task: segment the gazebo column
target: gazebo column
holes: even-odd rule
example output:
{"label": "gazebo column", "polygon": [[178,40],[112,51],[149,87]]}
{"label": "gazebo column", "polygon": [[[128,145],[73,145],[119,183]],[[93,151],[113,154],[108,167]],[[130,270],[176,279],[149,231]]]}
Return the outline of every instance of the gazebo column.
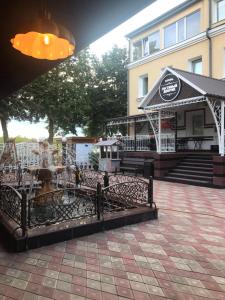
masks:
{"label": "gazebo column", "polygon": [[135,152],[137,148],[136,145],[136,118],[134,118],[134,150]]}
{"label": "gazebo column", "polygon": [[158,153],[161,154],[161,110],[159,110],[158,115]]}
{"label": "gazebo column", "polygon": [[221,100],[221,139],[220,148],[221,146],[220,152],[221,156],[224,156],[224,102],[225,101]]}

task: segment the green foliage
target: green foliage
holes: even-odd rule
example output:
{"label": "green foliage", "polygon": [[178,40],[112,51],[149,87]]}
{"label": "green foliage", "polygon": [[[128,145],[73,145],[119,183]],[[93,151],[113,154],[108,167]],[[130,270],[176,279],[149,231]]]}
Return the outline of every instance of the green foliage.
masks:
{"label": "green foliage", "polygon": [[85,129],[85,133],[91,136],[96,136],[105,134],[105,130],[104,125],[107,119],[126,115],[127,107],[127,73],[126,66],[128,62],[127,53],[126,49],[121,49],[115,46],[110,52],[103,55],[102,60],[95,59],[93,62],[94,73],[95,75],[92,84],[89,88],[89,104],[87,114],[87,126]]}
{"label": "green foliage", "polygon": [[[28,120],[33,122],[37,122],[44,118],[48,120],[49,140],[52,144],[54,134],[59,128],[66,133],[71,133],[76,134],[77,127],[82,127],[87,135],[96,136],[104,134],[104,127],[105,121],[109,118],[121,116],[126,114],[127,98],[127,73],[126,69],[127,59],[127,54],[126,49],[121,49],[114,47],[111,52],[104,54],[101,60],[89,54],[89,50],[82,50],[76,58],[73,56],[66,60],[19,91],[1,102],[0,111],[0,119],[9,120],[13,118],[20,120]],[[4,134],[8,134],[5,129]]]}

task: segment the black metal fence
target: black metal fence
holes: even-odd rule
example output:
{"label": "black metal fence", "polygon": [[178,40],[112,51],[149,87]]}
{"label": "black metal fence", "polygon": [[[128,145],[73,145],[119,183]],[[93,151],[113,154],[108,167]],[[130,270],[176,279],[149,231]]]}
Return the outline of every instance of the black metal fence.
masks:
{"label": "black metal fence", "polygon": [[28,213],[27,224],[28,228],[31,228],[43,225],[47,225],[59,223],[66,221],[86,218],[96,216],[96,193],[92,191],[82,193],[79,189],[72,188],[66,189],[57,190],[40,195],[32,198],[28,200]]}
{"label": "black metal fence", "polygon": [[82,188],[68,188],[58,189],[39,195],[37,191],[33,190],[33,197],[28,197],[25,189],[19,193],[13,186],[5,185],[0,185],[0,212],[4,218],[8,219],[9,223],[15,222],[15,228],[21,228],[22,235],[25,235],[28,229],[53,224],[59,224],[66,221],[73,220],[81,222],[88,219],[93,218],[97,220],[101,220],[105,214],[146,206],[153,207],[153,192],[152,177],[148,182],[140,178],[132,176],[125,176],[121,175],[113,176],[109,176],[108,181],[108,185],[104,186],[104,175],[98,172],[97,177],[94,172],[86,174]]}

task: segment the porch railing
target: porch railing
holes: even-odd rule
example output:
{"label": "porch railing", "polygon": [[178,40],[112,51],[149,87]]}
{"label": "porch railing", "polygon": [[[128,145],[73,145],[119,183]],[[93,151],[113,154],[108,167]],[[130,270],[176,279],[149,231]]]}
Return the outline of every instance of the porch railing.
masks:
{"label": "porch railing", "polygon": [[[156,151],[156,148],[154,147],[154,143],[151,142],[155,139],[149,135],[136,135],[136,137],[134,136],[125,136],[119,137],[119,139],[122,143],[122,150],[125,151]],[[174,152],[175,150],[175,135],[172,133],[164,133],[166,134],[161,134],[161,152]]]}
{"label": "porch railing", "polygon": [[175,152],[175,134],[171,133],[167,133],[169,134],[161,134],[161,152]]}

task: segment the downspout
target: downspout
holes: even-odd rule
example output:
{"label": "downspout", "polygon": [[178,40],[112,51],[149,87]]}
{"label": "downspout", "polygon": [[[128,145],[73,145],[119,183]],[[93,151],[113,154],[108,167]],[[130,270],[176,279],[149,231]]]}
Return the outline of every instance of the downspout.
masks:
{"label": "downspout", "polygon": [[[129,100],[129,94],[130,96],[129,90],[130,86],[129,83],[130,85],[129,79],[130,81],[129,74],[129,69],[127,65],[127,116],[129,116],[130,105]],[[130,63],[131,57],[131,50],[130,39],[129,42],[129,51],[128,49],[129,53],[128,52],[129,58],[128,56],[129,61],[128,64]],[[130,135],[130,132],[129,123],[127,123],[127,134]]]}
{"label": "downspout", "polygon": [[212,4],[211,0],[209,0],[208,3],[209,3],[208,12],[208,18],[209,22],[208,27],[206,31],[206,36],[209,42],[208,45],[208,57],[209,73],[209,77],[212,77],[212,42],[209,32],[211,28],[212,22]]}

